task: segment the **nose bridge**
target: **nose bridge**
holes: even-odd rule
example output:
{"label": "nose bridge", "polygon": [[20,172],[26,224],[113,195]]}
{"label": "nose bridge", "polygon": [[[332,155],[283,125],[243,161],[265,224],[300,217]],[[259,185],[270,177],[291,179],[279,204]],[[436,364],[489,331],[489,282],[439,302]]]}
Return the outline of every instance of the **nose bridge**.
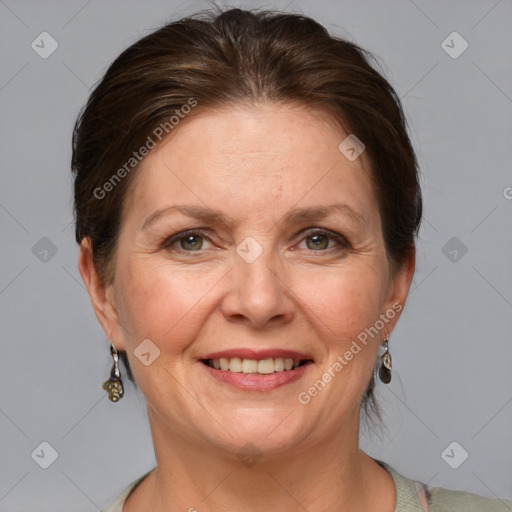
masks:
{"label": "nose bridge", "polygon": [[235,264],[240,280],[240,285],[244,288],[253,292],[253,295],[257,293],[262,293],[275,294],[279,293],[278,276],[278,267],[275,256],[271,254],[271,250],[268,248],[254,258],[254,260],[248,261],[239,255]]}
{"label": "nose bridge", "polygon": [[292,306],[283,277],[279,275],[281,267],[278,256],[273,249],[270,237],[258,241],[252,237],[248,237],[237,246],[232,273],[231,271],[232,287],[225,308],[224,313],[229,316],[244,316],[254,325],[262,326],[274,317],[289,318],[292,312]]}

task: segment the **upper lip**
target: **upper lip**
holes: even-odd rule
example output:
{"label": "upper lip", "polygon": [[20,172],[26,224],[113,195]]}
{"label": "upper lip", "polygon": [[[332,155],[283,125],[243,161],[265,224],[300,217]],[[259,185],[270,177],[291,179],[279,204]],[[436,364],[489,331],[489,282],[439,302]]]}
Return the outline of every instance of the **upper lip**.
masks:
{"label": "upper lip", "polygon": [[271,358],[286,358],[302,360],[313,360],[312,356],[307,354],[291,350],[274,348],[266,349],[235,348],[216,352],[209,353],[202,357],[202,359],[217,359],[224,358],[228,359],[233,358],[248,359],[263,360]]}

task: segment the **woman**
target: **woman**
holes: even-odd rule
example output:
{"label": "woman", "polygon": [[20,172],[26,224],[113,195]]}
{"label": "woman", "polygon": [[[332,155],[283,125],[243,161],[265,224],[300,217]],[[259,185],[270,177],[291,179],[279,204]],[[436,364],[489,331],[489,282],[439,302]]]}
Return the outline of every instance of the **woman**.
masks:
{"label": "woman", "polygon": [[391,380],[392,364],[388,341],[405,304],[415,265],[415,241],[422,209],[416,158],[408,136],[401,104],[389,83],[369,65],[369,55],[356,45],[330,36],[322,26],[304,16],[236,10],[188,18],[172,23],[138,41],[117,58],[91,96],[75,127],[73,150],[75,181],[76,238],[80,246],[79,267],[98,319],[110,341],[114,365],[104,388],[114,403],[123,397],[120,356],[145,397],[158,466],[129,486],[105,511],[330,510],[385,512],[439,510],[508,510],[512,503],[429,486],[405,478],[386,463],[369,457],[358,448],[360,410],[379,413],[373,394],[375,365],[384,384]]}

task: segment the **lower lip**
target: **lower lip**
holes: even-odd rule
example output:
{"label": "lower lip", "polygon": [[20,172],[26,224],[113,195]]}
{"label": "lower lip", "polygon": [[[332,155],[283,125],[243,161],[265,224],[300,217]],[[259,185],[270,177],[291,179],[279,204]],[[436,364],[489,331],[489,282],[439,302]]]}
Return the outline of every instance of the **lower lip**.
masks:
{"label": "lower lip", "polygon": [[246,374],[239,372],[235,372],[218,370],[200,362],[200,363],[211,376],[219,381],[243,390],[262,391],[268,391],[278,387],[298,380],[307,372],[312,363],[305,364],[293,370],[286,370],[279,372],[275,372],[271,374]]}

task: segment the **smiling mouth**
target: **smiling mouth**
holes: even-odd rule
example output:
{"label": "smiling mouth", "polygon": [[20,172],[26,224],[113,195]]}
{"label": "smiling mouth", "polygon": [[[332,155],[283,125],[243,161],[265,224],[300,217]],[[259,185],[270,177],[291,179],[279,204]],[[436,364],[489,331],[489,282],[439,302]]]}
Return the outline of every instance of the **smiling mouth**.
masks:
{"label": "smiling mouth", "polygon": [[260,359],[261,360],[234,357],[232,358],[206,359],[202,359],[201,362],[206,365],[219,371],[237,373],[266,375],[281,372],[287,372],[295,370],[302,366],[313,363],[313,359],[302,359],[282,358],[283,357]]}

